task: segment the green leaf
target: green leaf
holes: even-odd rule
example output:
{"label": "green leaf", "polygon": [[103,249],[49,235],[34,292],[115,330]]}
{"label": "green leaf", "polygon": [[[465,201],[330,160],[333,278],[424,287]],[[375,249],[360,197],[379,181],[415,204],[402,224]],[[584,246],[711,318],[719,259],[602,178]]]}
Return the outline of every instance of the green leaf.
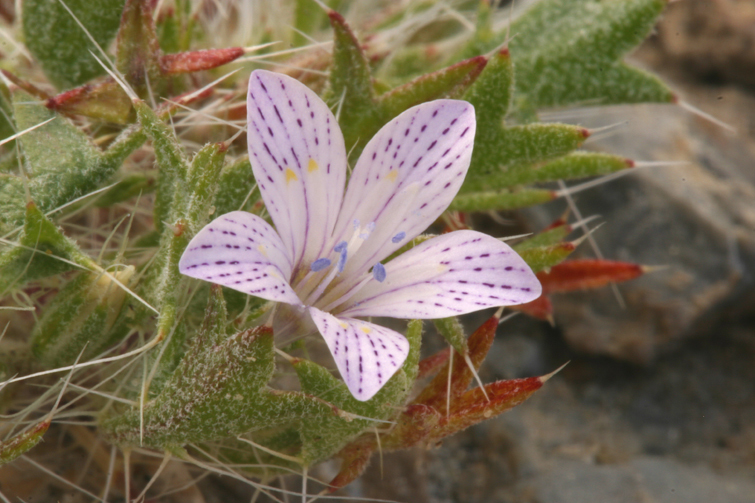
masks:
{"label": "green leaf", "polygon": [[576,249],[575,243],[565,242],[553,245],[528,248],[518,251],[520,255],[530,267],[534,273],[549,269],[551,267],[561,262],[566,258]]}
{"label": "green leaf", "polygon": [[517,183],[529,183],[582,178],[610,174],[630,168],[634,166],[633,162],[622,157],[608,154],[589,152],[574,152],[538,167],[521,172]]}
{"label": "green leaf", "polygon": [[133,103],[137,113],[137,117],[147,135],[151,141],[155,152],[159,172],[157,182],[157,191],[154,209],[154,216],[155,226],[158,231],[163,231],[165,221],[169,221],[176,217],[174,198],[186,198],[188,194],[186,183],[188,169],[188,162],[174,133],[148,105],[142,101]]}
{"label": "green leaf", "polygon": [[[162,448],[234,437],[261,427],[267,427],[282,419],[270,394],[263,388],[272,376],[275,367],[274,360],[273,336],[269,329],[260,328],[249,330],[227,337],[223,327],[210,323],[205,327],[212,327],[209,332],[198,332],[194,343],[158,396],[145,406],[143,414],[143,446]],[[135,408],[124,414],[103,420],[102,427],[111,442],[121,445],[140,445],[140,411]],[[222,340],[219,344],[209,344],[209,339]]]}
{"label": "green leaf", "polygon": [[16,435],[5,442],[0,442],[0,466],[9,463],[35,446],[41,441],[43,436],[50,426],[50,420],[45,420],[26,431]]}
{"label": "green leaf", "polygon": [[222,215],[232,211],[245,210],[250,210],[260,197],[260,192],[255,187],[255,180],[248,157],[243,159],[225,166],[221,172],[217,190],[213,204],[215,211],[214,215]]}
{"label": "green leaf", "polygon": [[164,79],[161,71],[160,62],[161,53],[153,19],[153,11],[152,2],[145,0],[126,0],[118,36],[116,59],[116,67],[140,97],[146,97],[149,93],[148,85],[152,87],[152,91],[157,91],[157,95],[162,95],[159,88]]}
{"label": "green leaf", "polygon": [[518,253],[521,253],[525,250],[541,247],[545,247],[557,244],[564,239],[574,230],[570,224],[563,223],[541,232],[511,247]]}
{"label": "green leaf", "polygon": [[[128,155],[141,145],[145,138],[139,128],[130,128],[124,131],[104,153],[94,146],[88,137],[63,116],[51,111],[22,89],[14,88],[13,93],[14,112],[17,130],[24,130],[53,118],[50,122],[25,134],[18,140],[25,157],[25,170],[29,178],[29,189],[31,197],[43,212],[47,212],[97,189],[113,175]],[[0,228],[13,229],[23,221],[23,210],[26,199],[23,183],[19,178],[3,187],[0,192],[0,208],[5,210],[0,216]]]}
{"label": "green leaf", "polygon": [[484,57],[478,56],[458,63],[438,71],[421,76],[382,95],[378,99],[380,116],[391,119],[411,107],[429,101],[442,98],[449,99],[460,98],[475,81],[486,66],[488,60]]}
{"label": "green leaf", "polygon": [[[666,0],[632,0],[612,1],[590,0],[545,0],[537,3],[511,25],[510,33],[514,35],[509,44],[517,74],[516,85],[517,107],[531,109],[589,103],[602,105],[624,103],[653,102],[673,102],[673,94],[658,78],[621,62],[621,58],[646,38],[666,4]],[[492,44],[502,43],[506,33],[501,33]]]}
{"label": "green leaf", "polygon": [[468,212],[498,210],[505,210],[521,208],[554,200],[557,196],[555,192],[543,189],[521,189],[513,191],[485,192],[476,192],[460,194],[455,197],[448,209],[453,211]]}
{"label": "green leaf", "polygon": [[207,145],[198,152],[192,161],[187,174],[187,183],[190,195],[185,207],[179,211],[187,217],[189,232],[193,235],[199,231],[208,221],[212,210],[212,203],[215,197],[227,148],[224,144],[215,143]]}
{"label": "green leaf", "polygon": [[434,325],[440,334],[459,354],[467,354],[467,343],[465,330],[457,317],[451,317],[449,318],[438,319],[434,320]]}
{"label": "green leaf", "polygon": [[[72,16],[59,0],[25,0],[22,4],[23,32],[26,46],[38,62],[47,76],[60,89],[70,88],[82,84],[104,73],[103,69],[90,53],[91,50],[102,60],[101,54]],[[100,47],[106,50],[116,34],[125,0],[64,0],[74,15],[84,26]]]}
{"label": "green leaf", "polygon": [[[65,285],[50,303],[46,306],[41,319],[35,326],[31,336],[31,344],[34,355],[47,369],[73,364],[79,356],[85,361],[94,357],[124,336],[129,328],[126,322],[123,308],[127,293],[108,277],[97,273],[83,273]],[[117,280],[127,286],[135,271],[133,265],[113,274]]]}
{"label": "green leaf", "polygon": [[84,269],[97,269],[97,265],[86,255],[49,220],[40,211],[33,203],[28,203],[26,210],[26,219],[23,230],[17,243],[10,243],[10,247],[0,254],[0,292],[5,292],[14,286],[19,286],[29,281],[46,277],[64,272],[78,267]]}

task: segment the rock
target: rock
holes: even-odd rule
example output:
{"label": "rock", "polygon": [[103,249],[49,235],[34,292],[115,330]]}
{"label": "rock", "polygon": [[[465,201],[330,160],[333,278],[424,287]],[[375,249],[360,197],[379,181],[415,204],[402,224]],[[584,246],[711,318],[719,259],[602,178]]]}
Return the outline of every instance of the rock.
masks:
{"label": "rock", "polygon": [[[606,258],[667,268],[619,286],[625,309],[608,289],[558,296],[554,301],[557,322],[571,345],[581,351],[646,363],[660,353],[678,347],[678,341],[710,329],[730,309],[743,308],[747,295],[752,294],[755,284],[755,177],[749,161],[753,144],[749,138],[731,136],[717,126],[702,123],[688,112],[676,106],[637,106],[597,109],[594,115],[581,116],[580,125],[594,128],[609,124],[627,123],[612,135],[599,138],[589,144],[590,148],[613,152],[638,161],[666,161],[687,162],[680,165],[633,168],[635,172],[622,179],[573,195],[582,216],[599,215],[606,224],[594,236],[599,248]],[[527,218],[532,228],[542,228],[563,211],[566,202],[527,210]],[[578,253],[589,257],[594,252],[584,243]],[[748,97],[740,96],[743,106]]]}
{"label": "rock", "polygon": [[675,462],[658,458],[642,457],[621,465],[591,465],[575,461],[562,463],[552,470],[542,474],[534,481],[536,500],[543,503],[604,502],[619,503],[711,503],[747,503],[755,500],[755,484],[749,480],[721,476],[703,468],[685,466]]}

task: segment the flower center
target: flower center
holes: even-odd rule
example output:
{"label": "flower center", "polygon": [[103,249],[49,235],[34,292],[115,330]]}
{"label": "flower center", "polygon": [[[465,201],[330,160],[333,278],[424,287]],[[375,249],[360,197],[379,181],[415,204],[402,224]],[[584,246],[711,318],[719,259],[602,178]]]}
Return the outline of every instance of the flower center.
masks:
{"label": "flower center", "polygon": [[[355,219],[353,223],[353,230],[348,240],[342,240],[335,245],[329,255],[317,259],[311,264],[309,272],[294,286],[294,290],[305,305],[319,307],[318,304],[326,290],[343,271],[349,258],[354,256],[359,249],[367,240],[375,229],[375,223],[371,222],[363,227],[359,221]],[[386,272],[383,264],[377,263],[373,268],[373,275],[375,279],[382,282],[385,278]],[[366,275],[366,277],[359,281],[359,285],[366,283],[370,276]],[[348,293],[348,297],[354,294],[357,290],[352,288]],[[347,299],[341,297],[336,304],[340,304]]]}

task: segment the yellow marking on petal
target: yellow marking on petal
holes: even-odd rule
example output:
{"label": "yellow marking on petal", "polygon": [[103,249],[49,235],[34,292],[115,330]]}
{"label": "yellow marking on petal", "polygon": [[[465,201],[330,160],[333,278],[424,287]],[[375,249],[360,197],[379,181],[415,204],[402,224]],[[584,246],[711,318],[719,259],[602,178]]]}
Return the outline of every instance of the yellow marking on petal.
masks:
{"label": "yellow marking on petal", "polygon": [[364,326],[363,326],[359,328],[361,329],[359,330],[363,331],[366,335],[367,334],[371,333],[372,329],[368,327]]}
{"label": "yellow marking on petal", "polygon": [[319,167],[317,163],[314,159],[310,158],[308,164],[307,170],[311,173],[319,169]]}
{"label": "yellow marking on petal", "polygon": [[286,183],[288,184],[291,180],[296,181],[298,181],[298,178],[295,172],[289,168],[286,168],[285,175]]}
{"label": "yellow marking on petal", "polygon": [[398,171],[396,170],[391,170],[386,176],[386,178],[390,181],[395,182],[397,178],[398,174]]}
{"label": "yellow marking on petal", "polygon": [[266,248],[266,246],[262,244],[261,244],[256,248],[266,257],[267,257]]}
{"label": "yellow marking on petal", "polygon": [[344,322],[339,322],[341,327],[344,329],[347,329],[348,328],[348,324]]}

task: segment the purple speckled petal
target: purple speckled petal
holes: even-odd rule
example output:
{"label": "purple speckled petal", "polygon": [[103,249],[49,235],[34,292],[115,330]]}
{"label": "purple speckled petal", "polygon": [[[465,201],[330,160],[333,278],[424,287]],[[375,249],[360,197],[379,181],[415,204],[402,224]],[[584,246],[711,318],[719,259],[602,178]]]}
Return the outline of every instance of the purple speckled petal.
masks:
{"label": "purple speckled petal", "polygon": [[260,217],[247,212],[237,211],[220,216],[201,230],[189,243],[179,262],[179,271],[184,275],[222,285],[244,293],[269,300],[298,305],[302,303],[287,282],[293,266],[287,250],[280,238],[272,227]]}
{"label": "purple speckled petal", "polygon": [[385,265],[385,278],[382,283],[372,279],[340,308],[338,316],[383,316],[399,318],[433,319],[463,314],[491,307],[520,304],[534,300],[540,296],[542,288],[537,278],[521,257],[506,244],[490,236],[474,231],[463,230],[443,235],[424,242]]}
{"label": "purple speckled petal", "polygon": [[394,331],[371,323],[349,318],[339,318],[314,308],[309,308],[312,319],[325,340],[334,358],[338,369],[348,388],[357,400],[366,401],[373,397],[401,366],[409,353],[409,343],[405,337]]}
{"label": "purple speckled petal", "polygon": [[346,154],[343,137],[334,116],[324,102],[311,90],[293,78],[262,70],[256,70],[250,75],[247,105],[248,128],[247,132],[250,161],[265,204],[278,231],[292,258],[294,274],[308,266],[323,255],[326,241],[331,235],[342,202],[346,171]]}
{"label": "purple speckled petal", "polygon": [[427,228],[448,206],[460,188],[469,167],[475,133],[475,110],[469,103],[455,100],[436,100],[409,109],[383,127],[366,146],[351,176],[334,235],[334,242],[348,238],[354,219],[365,225],[375,221],[375,230],[346,265],[345,274],[355,277],[386,257]]}

